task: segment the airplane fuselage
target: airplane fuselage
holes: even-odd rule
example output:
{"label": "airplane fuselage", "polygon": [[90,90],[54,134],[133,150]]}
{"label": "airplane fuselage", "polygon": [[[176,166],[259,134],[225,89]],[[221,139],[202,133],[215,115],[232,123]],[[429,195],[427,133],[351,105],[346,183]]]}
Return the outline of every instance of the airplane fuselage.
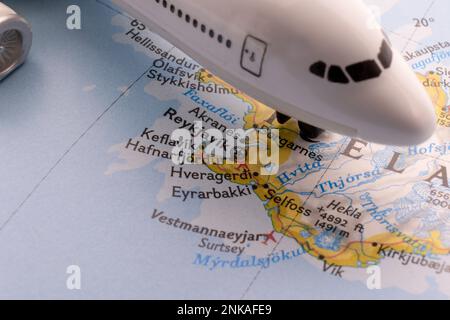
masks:
{"label": "airplane fuselage", "polygon": [[343,134],[386,144],[405,145],[420,143],[434,133],[435,117],[432,105],[424,89],[399,53],[392,49],[388,40],[370,12],[360,0],[333,1],[325,0],[286,0],[282,1],[266,0],[198,0],[194,1],[178,0],[114,0],[132,15],[142,21],[150,28],[230,84],[283,113],[312,125]]}

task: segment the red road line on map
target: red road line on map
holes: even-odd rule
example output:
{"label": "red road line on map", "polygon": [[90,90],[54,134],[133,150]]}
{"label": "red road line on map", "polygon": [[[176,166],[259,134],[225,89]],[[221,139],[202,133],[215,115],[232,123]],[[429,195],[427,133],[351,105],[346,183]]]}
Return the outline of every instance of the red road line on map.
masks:
{"label": "red road line on map", "polygon": [[[364,241],[355,241],[348,243],[348,244],[342,251],[337,254],[333,256],[329,256],[329,258],[334,258],[342,254],[347,250],[349,249],[351,245],[356,243],[365,244],[371,244],[374,242]],[[431,246],[432,248],[444,251],[446,250],[449,251],[450,249],[438,247],[433,244],[432,241],[428,240],[426,241],[420,241],[424,243],[430,243],[431,241]],[[399,244],[403,244],[405,242],[398,242],[394,243],[389,243],[391,244],[385,243],[376,243],[382,245],[387,245],[391,246]]]}

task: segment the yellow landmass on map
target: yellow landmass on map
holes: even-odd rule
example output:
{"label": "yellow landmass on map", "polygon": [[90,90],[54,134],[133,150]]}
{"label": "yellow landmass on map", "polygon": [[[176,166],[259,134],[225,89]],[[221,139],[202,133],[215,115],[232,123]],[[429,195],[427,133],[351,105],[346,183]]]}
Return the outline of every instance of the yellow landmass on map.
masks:
{"label": "yellow landmass on map", "polygon": [[[275,190],[277,195],[290,198],[299,205],[303,204],[303,199],[297,194],[286,189],[275,176],[259,176],[243,179],[238,178],[231,181],[242,185],[250,185],[256,182],[254,192],[264,204],[266,210],[272,222],[275,231],[295,240],[307,250],[309,254],[317,258],[340,266],[363,267],[377,263],[383,258],[380,248],[387,247],[396,251],[403,251],[407,253],[423,254],[427,253],[440,254],[450,254],[450,248],[445,248],[441,242],[439,232],[433,232],[429,239],[411,239],[420,244],[420,251],[414,246],[406,243],[402,237],[386,232],[361,241],[350,242],[342,246],[338,252],[324,249],[315,245],[315,237],[319,232],[313,227],[309,225],[302,219],[302,215],[298,212],[285,207],[281,207],[272,199],[268,201],[266,197],[269,189]],[[244,118],[245,124],[245,129],[266,126],[280,129],[280,137],[293,141],[297,138],[299,129],[294,120],[282,126],[275,121],[268,123],[267,119],[273,119],[274,110],[239,91],[235,96],[250,105],[251,109]],[[241,173],[244,169],[253,172],[260,172],[260,165],[235,165],[208,165],[209,169],[217,173],[226,174]],[[443,106],[445,93],[435,89],[429,91],[435,105]],[[229,85],[222,80],[204,71],[206,81],[231,89]],[[280,148],[280,166],[290,158],[292,151],[288,148]],[[307,237],[302,236],[306,231]]]}
{"label": "yellow landmass on map", "polygon": [[429,95],[433,102],[438,120],[438,125],[443,127],[450,128],[450,111],[448,97],[446,93],[441,86],[436,84],[440,84],[442,80],[441,76],[434,73],[428,73],[426,76],[419,73],[417,75],[420,81],[429,85],[425,87]]}

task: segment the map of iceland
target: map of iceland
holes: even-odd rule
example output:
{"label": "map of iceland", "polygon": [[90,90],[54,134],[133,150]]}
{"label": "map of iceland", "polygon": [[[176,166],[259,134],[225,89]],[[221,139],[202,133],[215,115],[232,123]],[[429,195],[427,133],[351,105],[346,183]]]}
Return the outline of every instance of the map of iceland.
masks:
{"label": "map of iceland", "polygon": [[[327,265],[361,268],[379,264],[384,259],[397,257],[404,264],[415,264],[430,268],[440,274],[450,272],[443,259],[449,254],[449,236],[446,224],[449,214],[447,156],[450,150],[448,143],[447,106],[448,100],[444,82],[436,71],[417,72],[418,79],[423,83],[435,105],[439,130],[426,147],[428,152],[423,153],[423,146],[404,148],[380,146],[353,139],[330,134],[319,143],[309,143],[301,140],[295,122],[281,125],[274,120],[274,110],[241,93],[202,68],[197,74],[199,82],[197,88],[169,88],[168,90],[178,90],[180,96],[192,98],[183,100],[180,107],[193,121],[199,112],[194,103],[200,96],[203,103],[203,112],[215,113],[209,106],[222,98],[207,93],[220,88],[234,96],[246,111],[240,125],[243,129],[262,128],[276,128],[280,130],[281,170],[276,176],[259,176],[259,165],[208,165],[208,169],[217,174],[231,176],[230,182],[243,186],[251,187],[255,196],[261,201],[262,208],[278,235],[295,240],[302,250]],[[150,72],[151,78],[164,78],[163,73],[179,68],[175,62],[171,68],[160,70],[157,62]],[[150,84],[147,91],[151,94],[162,89]],[[194,261],[200,265],[208,265],[209,258]],[[130,151],[130,145],[120,146],[122,154]],[[445,43],[441,44],[438,50],[445,50]],[[169,125],[172,119],[169,115],[165,122]],[[181,170],[171,167],[170,172]],[[172,195],[177,196],[173,186]],[[277,251],[275,245],[271,254]],[[193,167],[184,170],[197,170]],[[436,156],[436,150],[442,151]]]}
{"label": "map of iceland", "polygon": [[[37,39],[28,62],[0,86],[2,96],[8,106],[0,110],[4,120],[0,138],[4,165],[0,170],[0,179],[12,182],[0,189],[1,212],[0,253],[2,297],[43,292],[49,296],[77,294],[81,297],[95,297],[264,298],[363,298],[450,297],[450,100],[450,37],[446,15],[450,6],[445,1],[367,0],[395,47],[400,50],[433,100],[439,128],[431,139],[421,145],[405,147],[383,146],[325,131],[318,142],[307,142],[300,137],[297,122],[293,120],[281,125],[275,118],[276,106],[266,106],[229,85],[108,1],[79,1],[83,14],[83,30],[70,31],[55,27],[56,22],[33,13],[33,4],[15,5],[32,22]],[[202,121],[205,129],[212,128],[224,132],[228,129],[279,129],[280,167],[274,175],[261,175],[261,164],[219,164],[175,165],[171,159],[174,142],[169,138],[175,129],[192,129],[196,121]],[[53,275],[72,264],[79,265],[88,278],[81,293],[68,293]],[[47,68],[49,50],[61,54],[54,59],[65,59],[70,68]],[[368,280],[374,271],[380,276],[379,290],[369,290]],[[64,4],[54,5],[44,0],[50,14],[66,13]],[[20,82],[29,87],[29,95],[15,95]],[[30,287],[17,288],[18,276]],[[24,272],[33,264],[34,274]],[[45,85],[35,85],[38,77]]]}

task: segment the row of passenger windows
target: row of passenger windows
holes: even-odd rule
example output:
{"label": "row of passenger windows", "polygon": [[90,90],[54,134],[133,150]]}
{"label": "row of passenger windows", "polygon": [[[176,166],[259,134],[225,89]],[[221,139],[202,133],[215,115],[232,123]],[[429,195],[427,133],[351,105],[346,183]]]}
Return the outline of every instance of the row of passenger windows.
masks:
{"label": "row of passenger windows", "polygon": [[[347,75],[340,66],[332,65],[328,68],[328,75],[327,72],[327,65],[325,62],[321,61],[314,63],[310,68],[310,72],[322,78],[327,74],[327,78],[330,82],[346,84],[350,82],[347,73],[355,83],[379,77],[383,71],[375,60],[366,60],[348,66],[345,68]],[[386,40],[383,40],[377,59],[386,70],[391,66],[393,58],[393,52]]]}
{"label": "row of passenger windows", "polygon": [[[170,11],[175,14],[176,13],[179,18],[183,18],[183,15],[186,22],[187,23],[191,23],[192,21],[192,25],[195,29],[196,28],[200,25],[200,29],[202,33],[206,33],[207,29],[206,25],[204,24],[199,24],[198,20],[194,18],[193,18],[188,14],[184,14],[182,10],[180,9],[176,9],[176,7],[172,4],[169,5],[167,0],[155,0],[156,3],[161,4],[165,8],[169,8]],[[224,38],[222,34],[217,34],[217,38],[216,38],[219,43],[221,43],[225,42],[226,48],[231,48],[232,44],[231,40],[227,39],[228,40],[224,41]],[[208,31],[208,35],[212,38],[216,37],[216,33],[213,29],[209,29]]]}

